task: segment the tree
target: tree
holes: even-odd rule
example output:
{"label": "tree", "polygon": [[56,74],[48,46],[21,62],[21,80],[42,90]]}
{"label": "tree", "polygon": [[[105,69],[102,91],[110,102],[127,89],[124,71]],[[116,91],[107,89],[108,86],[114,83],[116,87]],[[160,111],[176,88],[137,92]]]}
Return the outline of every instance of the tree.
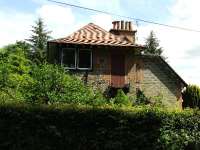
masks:
{"label": "tree", "polygon": [[161,55],[163,51],[163,50],[159,45],[159,41],[155,35],[156,34],[152,31],[151,31],[149,36],[147,38],[145,43],[146,47],[145,51],[144,49],[144,54],[148,54],[157,55],[161,56]]}
{"label": "tree", "polygon": [[0,58],[8,56],[9,54],[18,52],[20,50],[23,54],[24,52],[24,55],[28,58],[30,54],[31,50],[31,45],[28,43],[24,41],[16,41],[16,43],[7,45],[7,46],[2,47],[4,48],[0,48]]}
{"label": "tree", "polygon": [[39,17],[37,21],[36,21],[34,26],[32,26],[32,34],[28,40],[26,41],[29,41],[32,47],[32,58],[34,62],[38,63],[42,63],[46,61],[47,51],[47,41],[51,38],[50,35],[51,32],[45,29],[45,26],[43,20],[40,18]]}
{"label": "tree", "polygon": [[5,101],[14,100],[21,100],[22,96],[21,91],[23,91],[24,87],[25,87],[30,84],[31,80],[30,74],[31,68],[31,62],[28,58],[27,60],[27,55],[29,51],[30,45],[25,42],[21,41],[19,41],[14,44],[10,44],[0,49],[0,100],[1,102]]}
{"label": "tree", "polygon": [[183,106],[185,107],[189,107],[193,108],[198,107],[200,108],[200,87],[199,87],[195,85],[188,85],[186,89],[184,90],[182,94],[183,98]]}

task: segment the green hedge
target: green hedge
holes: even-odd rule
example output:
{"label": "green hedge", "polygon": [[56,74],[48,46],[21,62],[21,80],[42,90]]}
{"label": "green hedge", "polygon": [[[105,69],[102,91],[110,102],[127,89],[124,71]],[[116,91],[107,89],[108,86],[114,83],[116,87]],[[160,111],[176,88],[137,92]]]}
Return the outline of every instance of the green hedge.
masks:
{"label": "green hedge", "polygon": [[92,150],[90,149],[99,150],[115,150],[150,149],[195,149],[199,149],[200,135],[200,116],[199,112],[190,111],[178,112],[166,112],[158,109],[146,108],[134,108],[130,110],[125,110],[113,108],[105,108],[79,107],[71,105],[65,106],[13,106],[0,106],[0,149],[25,150],[33,150],[37,149],[48,150],[59,150],[63,149],[78,150]]}

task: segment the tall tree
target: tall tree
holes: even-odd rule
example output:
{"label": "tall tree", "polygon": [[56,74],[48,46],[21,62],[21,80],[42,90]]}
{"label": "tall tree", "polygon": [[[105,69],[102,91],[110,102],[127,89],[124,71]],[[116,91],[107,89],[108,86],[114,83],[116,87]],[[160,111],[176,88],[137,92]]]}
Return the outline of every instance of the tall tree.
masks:
{"label": "tall tree", "polygon": [[163,51],[164,50],[160,47],[159,42],[159,41],[156,36],[154,32],[152,31],[151,31],[149,36],[147,38],[145,42],[146,48],[144,51],[144,54],[148,54],[157,55],[161,56],[161,55]]}
{"label": "tall tree", "polygon": [[51,38],[50,35],[51,31],[46,30],[45,27],[43,20],[40,18],[39,17],[37,21],[36,21],[34,26],[32,26],[32,34],[28,40],[26,41],[29,41],[32,47],[32,57],[34,62],[38,63],[42,63],[46,61],[47,51],[47,41]]}

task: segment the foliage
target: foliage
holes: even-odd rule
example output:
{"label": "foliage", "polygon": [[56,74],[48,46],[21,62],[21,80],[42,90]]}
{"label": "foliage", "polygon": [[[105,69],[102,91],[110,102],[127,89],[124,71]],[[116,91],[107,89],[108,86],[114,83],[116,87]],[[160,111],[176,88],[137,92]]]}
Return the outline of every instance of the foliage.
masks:
{"label": "foliage", "polygon": [[163,96],[162,94],[154,95],[156,96],[147,97],[144,92],[145,91],[143,91],[139,89],[138,89],[136,93],[136,97],[134,101],[134,104],[137,105],[149,105],[153,107],[164,107],[163,103],[162,102]]}
{"label": "foliage", "polygon": [[200,113],[198,112],[197,112],[186,111],[182,113],[173,113],[164,118],[162,127],[160,130],[161,132],[159,140],[158,139],[159,143],[162,143],[162,149],[173,149],[177,150],[186,149],[196,149],[196,150],[200,148]]}
{"label": "foliage", "polygon": [[148,97],[146,97],[146,96],[142,90],[138,89],[136,95],[136,99],[135,104],[139,105],[143,105],[148,104],[150,103],[148,99]]}
{"label": "foliage", "polygon": [[162,94],[158,94],[158,95],[150,97],[149,100],[152,106],[164,107],[163,106],[163,102],[162,104],[163,96]]}
{"label": "foliage", "polygon": [[172,149],[176,150],[189,149],[189,147],[192,149],[198,148],[200,140],[200,121],[199,112],[189,110],[181,112],[170,112],[163,110],[144,107],[128,109],[87,107],[83,106],[65,105],[48,105],[43,106],[17,105],[11,104],[13,105],[0,105],[0,129],[1,133],[0,138],[0,149],[27,150],[41,149],[45,150],[64,149],[83,149],[81,150],[92,149],[96,150],[105,149],[125,150],[134,149]]}
{"label": "foliage", "polygon": [[95,91],[94,92],[94,97],[90,99],[87,103],[88,105],[95,106],[100,106],[109,105],[110,104],[108,99],[106,99],[104,95],[103,95],[101,91],[97,90]]}
{"label": "foliage", "polygon": [[63,102],[68,103],[85,104],[90,100],[93,98],[93,94],[92,90],[88,87],[85,86],[82,81],[73,76],[71,76],[65,72],[64,68],[57,66],[46,64],[42,64],[44,65],[36,66],[36,65],[33,67],[31,75],[34,80],[33,84],[28,87],[25,93],[26,93],[27,100],[31,101],[33,103],[38,103],[36,102],[43,103],[58,103]]}
{"label": "foliage", "polygon": [[29,55],[31,51],[31,45],[28,43],[24,41],[17,41],[16,43],[7,45],[7,46],[2,47],[4,48],[0,48],[0,58],[3,59],[3,58],[5,59],[9,54],[18,53],[20,51],[27,57],[29,57]]}
{"label": "foliage", "polygon": [[200,108],[200,88],[198,86],[194,85],[188,85],[186,89],[183,93],[182,96],[183,94],[183,106],[185,107],[189,107],[193,108],[198,107]]}
{"label": "foliage", "polygon": [[120,89],[117,91],[117,95],[112,99],[110,100],[114,102],[113,103],[118,105],[121,106],[131,106],[132,105],[130,101],[129,100],[128,96],[126,96],[122,89]]}
{"label": "foliage", "polygon": [[34,64],[28,59],[27,59],[25,43],[21,43],[17,42],[16,44],[9,45],[1,49],[0,54],[1,58],[0,63],[1,61],[0,68],[0,95],[1,103],[16,102],[29,102],[33,104],[42,103],[74,103],[78,104],[99,105],[102,103],[106,103],[104,99],[96,99],[98,96],[94,93],[92,89],[84,85],[82,81],[71,75],[65,72],[64,68],[54,65],[44,64],[38,65]]}
{"label": "foliage", "polygon": [[4,48],[2,48],[3,50],[2,54],[1,52],[1,56],[0,73],[0,97],[2,101],[8,101],[12,100],[19,101],[23,101],[24,99],[21,92],[22,92],[25,87],[32,81],[30,75],[29,77],[30,68],[30,64],[31,62],[25,57],[26,53],[25,54],[25,49],[21,46],[25,44],[23,42],[22,45],[18,42],[15,44],[9,45]]}
{"label": "foliage", "polygon": [[151,31],[149,36],[147,38],[145,44],[146,42],[146,47],[147,47],[144,51],[145,54],[149,54],[158,55],[160,56],[162,54],[163,50],[159,45],[159,42],[156,36],[155,37],[155,33],[152,31]]}
{"label": "foliage", "polygon": [[35,26],[32,26],[32,33],[31,37],[26,41],[29,41],[32,47],[32,55],[33,59],[32,60],[38,64],[43,63],[46,61],[47,49],[47,42],[50,38],[50,34],[51,32],[45,29],[45,26],[43,20],[41,18],[37,18],[39,19],[35,22]]}

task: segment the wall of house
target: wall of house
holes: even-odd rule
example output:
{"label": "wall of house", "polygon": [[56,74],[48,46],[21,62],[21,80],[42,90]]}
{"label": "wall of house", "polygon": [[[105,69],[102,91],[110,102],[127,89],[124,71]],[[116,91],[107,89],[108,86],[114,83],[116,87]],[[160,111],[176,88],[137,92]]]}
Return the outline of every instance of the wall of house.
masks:
{"label": "wall of house", "polygon": [[[146,96],[151,97],[162,95],[163,97],[163,104],[172,107],[179,105],[181,106],[181,88],[180,83],[177,78],[170,70],[165,64],[156,57],[136,56],[134,50],[127,50],[125,54],[125,84],[130,83],[130,90],[128,94],[130,96],[135,96],[136,92],[136,88],[140,88],[144,92]],[[77,71],[71,72],[76,74],[79,78],[85,81],[96,89],[100,89],[101,91],[106,92],[111,82],[111,67],[110,52],[110,48],[102,47],[93,47],[93,71]],[[58,63],[59,55],[58,51],[59,47],[58,45],[52,45],[51,48],[52,49],[49,53],[50,57],[49,56],[49,61],[53,63]]]}
{"label": "wall of house", "polygon": [[[181,97],[181,87],[180,82],[174,74],[170,70],[167,65],[162,62],[159,58],[160,57],[141,56],[139,57],[134,57],[134,63],[135,61],[134,67],[130,71],[128,74],[128,78],[130,79],[131,87],[130,94],[134,94],[136,87],[139,87],[144,92],[146,96],[151,97],[159,96],[159,95],[163,97],[162,102],[165,106],[174,107],[181,107],[182,100]],[[131,62],[131,58],[127,61]]]}
{"label": "wall of house", "polygon": [[93,49],[93,69],[92,71],[88,73],[88,83],[92,85],[95,88],[97,88],[103,91],[106,91],[110,84],[111,76],[111,68],[110,57],[110,53],[107,52],[109,51],[103,48],[96,48],[98,49]]}

